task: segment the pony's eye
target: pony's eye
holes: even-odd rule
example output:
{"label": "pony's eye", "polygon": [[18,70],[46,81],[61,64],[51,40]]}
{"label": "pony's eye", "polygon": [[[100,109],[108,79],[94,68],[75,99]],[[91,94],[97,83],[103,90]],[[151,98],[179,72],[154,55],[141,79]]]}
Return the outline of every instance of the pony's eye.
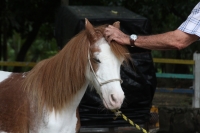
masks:
{"label": "pony's eye", "polygon": [[95,58],[92,59],[97,63],[101,63],[101,61],[99,59]]}

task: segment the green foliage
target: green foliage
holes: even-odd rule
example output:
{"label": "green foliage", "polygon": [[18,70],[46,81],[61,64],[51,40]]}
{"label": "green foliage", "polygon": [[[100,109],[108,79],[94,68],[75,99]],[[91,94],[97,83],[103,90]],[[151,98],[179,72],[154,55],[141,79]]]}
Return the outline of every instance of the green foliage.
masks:
{"label": "green foliage", "polygon": [[[10,1],[6,0],[2,0],[0,6],[0,27],[1,33],[0,31],[1,36],[0,47],[0,59],[6,60],[25,61],[26,58],[28,61],[32,60],[36,61],[36,58],[28,57],[30,55],[37,54],[32,57],[37,57],[40,59],[45,58],[43,56],[39,56],[41,52],[35,50],[29,50],[31,46],[31,48],[35,46],[40,46],[36,44],[38,44],[46,46],[52,44],[54,48],[56,44],[53,38],[53,24],[55,20],[55,13],[61,1],[55,0],[50,1],[46,0],[31,0],[27,1],[21,0],[16,0]],[[38,50],[51,50],[49,49],[44,49],[38,48]],[[21,71],[17,67],[14,71]],[[36,53],[26,54],[29,53],[33,51]]]}
{"label": "green foliage", "polygon": [[54,55],[58,52],[58,47],[56,43],[56,41],[54,37],[52,37],[53,25],[54,24],[44,23],[40,28],[39,32],[38,33],[37,38],[33,43],[31,46],[29,51],[28,52],[25,60],[28,61],[37,62],[43,59],[49,58],[50,57]]}
{"label": "green foliage", "polygon": [[[51,34],[52,29],[52,25],[46,23],[42,25],[37,36],[37,38],[32,44],[29,50],[26,55],[25,61],[30,62],[37,62],[43,59],[48,58],[56,54],[58,50],[58,49],[55,38],[51,37],[50,32]],[[15,58],[20,50],[20,48],[25,41],[25,39],[22,39],[22,38],[21,34],[17,32],[14,29],[12,38],[9,39],[7,44],[8,46],[8,52],[9,56],[8,61],[14,61],[15,59]]]}

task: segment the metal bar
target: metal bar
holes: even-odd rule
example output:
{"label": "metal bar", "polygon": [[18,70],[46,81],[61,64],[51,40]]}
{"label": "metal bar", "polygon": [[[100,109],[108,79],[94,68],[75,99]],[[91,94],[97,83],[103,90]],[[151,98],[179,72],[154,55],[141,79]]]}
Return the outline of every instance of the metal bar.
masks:
{"label": "metal bar", "polygon": [[192,74],[180,74],[166,73],[156,73],[156,77],[161,78],[173,78],[186,79],[194,79],[194,75]]}
{"label": "metal bar", "polygon": [[195,61],[193,60],[187,60],[173,59],[167,59],[157,58],[153,58],[153,62],[156,63],[163,63],[176,64],[181,64],[194,65],[195,63]]}
{"label": "metal bar", "polygon": [[0,66],[13,66],[26,67],[32,67],[36,65],[36,63],[34,62],[0,62]]}
{"label": "metal bar", "polygon": [[[179,64],[187,64],[194,65],[195,63],[195,61],[193,60],[185,60],[171,59],[154,58],[153,57],[153,61],[156,63],[164,63]],[[27,62],[0,62],[0,65],[3,66],[27,66],[27,63]],[[28,62],[29,65],[28,66],[32,67],[37,63],[33,62]]]}
{"label": "metal bar", "polygon": [[193,100],[192,107],[197,108],[199,108],[200,106],[200,54],[198,53],[194,53],[193,56],[193,60],[195,60],[194,70],[193,72],[195,76],[193,84],[195,92],[195,94],[193,96]]}
{"label": "metal bar", "polygon": [[181,88],[161,88],[157,87],[156,90],[156,92],[171,93],[177,93],[190,94],[194,94],[194,90],[193,89]]}

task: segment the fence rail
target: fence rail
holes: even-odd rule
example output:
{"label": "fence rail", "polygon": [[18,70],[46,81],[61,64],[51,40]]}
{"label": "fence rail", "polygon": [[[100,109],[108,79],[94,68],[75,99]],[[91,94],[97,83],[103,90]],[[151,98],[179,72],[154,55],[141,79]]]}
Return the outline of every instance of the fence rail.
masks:
{"label": "fence rail", "polygon": [[193,60],[187,60],[169,59],[163,59],[155,58],[153,59],[154,63],[161,63],[174,64],[178,64],[193,65],[193,74],[183,74],[165,73],[156,73],[156,77],[159,78],[170,78],[187,79],[191,79],[193,80],[193,84],[192,88],[157,88],[156,90],[157,92],[178,93],[191,94],[193,95],[192,102],[192,107],[197,108],[199,108],[200,106],[200,54],[196,53],[194,53],[193,56]]}
{"label": "fence rail", "polygon": [[37,63],[33,62],[9,62],[3,61],[5,62],[0,62],[0,66],[12,66],[25,67],[32,67]]}
{"label": "fence rail", "polygon": [[173,78],[186,79],[194,79],[194,75],[192,74],[180,74],[166,73],[156,73],[156,77],[161,78]]}
{"label": "fence rail", "polygon": [[158,88],[157,87],[156,92],[171,93],[175,93],[186,94],[192,94],[193,96],[194,92],[194,89],[190,88],[192,89],[187,88],[189,89],[183,88]]}
{"label": "fence rail", "polygon": [[[192,94],[193,96],[193,100],[192,107],[199,108],[200,106],[200,54],[194,53],[193,58],[193,60],[183,60],[173,59],[169,59],[153,58],[154,63],[163,63],[174,64],[178,64],[193,65],[193,74],[183,74],[165,73],[156,73],[156,77],[159,78],[170,78],[187,79],[192,79],[193,81],[193,87],[191,88],[157,88],[156,90],[157,92],[174,93]],[[28,67],[32,67],[37,63],[33,62],[0,62],[0,66],[11,66]]]}
{"label": "fence rail", "polygon": [[173,59],[167,59],[157,58],[153,58],[153,62],[158,63],[163,63],[176,64],[180,64],[193,65],[195,64],[195,61],[193,60],[187,60]]}

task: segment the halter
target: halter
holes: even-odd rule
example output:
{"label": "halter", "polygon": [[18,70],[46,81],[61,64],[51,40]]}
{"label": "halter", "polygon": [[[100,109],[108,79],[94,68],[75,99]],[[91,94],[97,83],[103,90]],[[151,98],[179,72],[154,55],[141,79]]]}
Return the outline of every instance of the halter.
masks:
{"label": "halter", "polygon": [[89,51],[88,49],[88,58],[89,64],[93,74],[100,86],[103,86],[105,84],[116,81],[120,81],[120,83],[123,83],[123,80],[121,79],[111,79],[101,83],[98,79],[96,74],[95,73],[91,63]]}

